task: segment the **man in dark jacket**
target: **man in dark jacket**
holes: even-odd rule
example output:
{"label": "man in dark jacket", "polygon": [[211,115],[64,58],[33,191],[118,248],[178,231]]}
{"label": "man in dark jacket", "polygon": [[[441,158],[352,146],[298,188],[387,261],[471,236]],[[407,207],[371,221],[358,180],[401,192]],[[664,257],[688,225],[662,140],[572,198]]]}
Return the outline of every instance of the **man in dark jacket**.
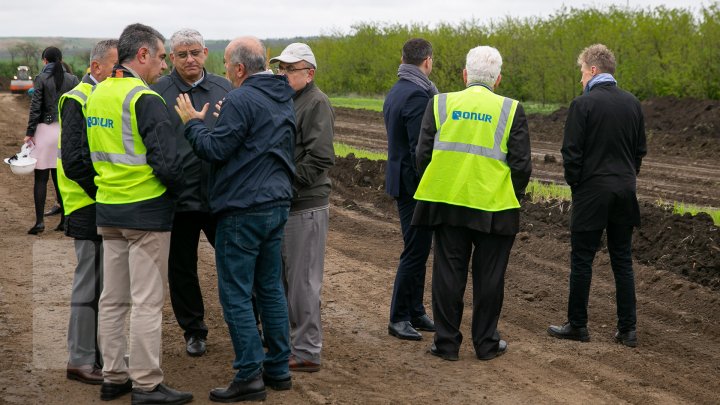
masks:
{"label": "man in dark jacket", "polygon": [[[208,329],[204,321],[204,305],[199,283],[197,264],[198,258],[197,254],[200,232],[203,231],[211,246],[215,246],[215,221],[209,211],[207,200],[207,182],[209,174],[209,164],[196,156],[184,135],[184,126],[174,108],[178,94],[189,94],[195,109],[201,109],[206,102],[213,106],[231,90],[230,82],[224,78],[207,72],[204,67],[208,52],[201,34],[193,29],[183,29],[174,33],[170,39],[171,57],[174,67],[170,75],[162,77],[150,87],[164,98],[175,133],[178,156],[183,168],[185,186],[179,193],[171,236],[168,277],[171,302],[177,322],[184,331],[187,353],[193,357],[205,354]],[[204,122],[211,131],[214,127],[216,119],[215,114],[206,114]]]}
{"label": "man in dark jacket", "polygon": [[430,353],[446,360],[456,360],[463,337],[460,328],[469,263],[472,259],[473,302],[472,325],[472,342],[478,360],[490,360],[506,352],[507,344],[496,330],[504,299],[504,278],[515,236],[519,230],[520,204],[531,174],[531,154],[527,122],[522,106],[516,101],[494,93],[501,80],[502,57],[494,47],[480,46],[468,51],[463,77],[467,89],[458,92],[436,95],[426,108],[416,154],[421,178],[415,197],[419,201],[411,225],[433,227],[435,239],[432,284],[432,301],[436,330]]}
{"label": "man in dark jacket", "polygon": [[432,46],[427,40],[416,38],[407,41],[403,46],[401,64],[398,70],[399,79],[387,94],[383,107],[383,111],[388,140],[388,156],[386,174],[386,193],[395,198],[398,209],[404,245],[397,270],[391,301],[388,333],[400,339],[419,340],[423,337],[418,331],[435,331],[434,323],[426,313],[423,302],[426,268],[426,263],[432,243],[432,232],[426,229],[410,227],[416,203],[414,196],[419,180],[416,164],[415,152],[423,114],[430,98],[437,93],[437,87],[427,78],[432,70]]}
{"label": "man in dark jacket", "polygon": [[[66,373],[67,378],[90,384],[99,384],[103,383],[102,364],[102,357],[97,344],[97,327],[98,303],[102,289],[102,239],[97,233],[95,203],[96,187],[93,180],[95,174],[94,170],[82,174],[81,185],[71,180],[65,175],[64,166],[82,166],[83,151],[87,151],[87,146],[83,146],[82,142],[86,137],[86,122],[83,110],[86,100],[94,85],[106,79],[112,72],[112,68],[118,61],[117,40],[104,40],[97,43],[91,51],[90,60],[90,71],[83,78],[80,84],[60,98],[59,105],[61,116],[60,154],[57,165],[58,184],[62,198],[65,217],[65,234],[73,238],[77,260],[77,264],[72,287],[70,317],[67,337],[69,357]],[[85,159],[91,159],[86,153]]]}
{"label": "man in dark jacket", "polygon": [[[180,404],[192,400],[192,394],[174,390],[163,384],[163,372],[160,367],[162,323],[162,311],[175,197],[181,188],[182,170],[178,162],[172,126],[162,98],[148,87],[148,83],[154,83],[166,67],[164,37],[153,28],[140,24],[132,24],[125,28],[118,41],[118,64],[113,70],[112,76],[96,86],[88,98],[86,109],[88,146],[96,173],[95,182],[97,186],[96,205],[98,232],[103,238],[104,262],[104,286],[99,304],[98,335],[104,363],[104,382],[101,389],[101,399],[110,400],[125,394],[132,388],[132,403],[167,403]],[[130,310],[129,345],[126,340],[125,319]],[[126,364],[124,357],[128,349],[130,355]]]}
{"label": "man in dark jacket", "polygon": [[641,162],[647,151],[643,115],[639,101],[631,94],[618,88],[613,76],[616,64],[614,54],[605,45],[597,44],[584,49],[578,58],[584,94],[571,102],[565,127],[562,151],[565,178],[572,191],[571,240],[571,270],[567,322],[562,326],[549,326],[548,333],[556,338],[589,341],[587,310],[592,272],[592,262],[599,247],[603,230],[607,229],[607,244],[616,286],[617,312],[618,320],[615,340],[627,346],[637,346],[636,327],[636,304],[631,249],[633,227],[640,225],[639,207],[636,195],[636,177],[640,170]]}
{"label": "man in dark jacket", "polygon": [[334,163],[333,135],[334,115],[329,99],[316,85],[314,81],[317,63],[311,48],[303,43],[292,43],[285,48],[279,56],[271,59],[271,63],[279,62],[278,73],[287,76],[290,85],[296,93],[293,98],[297,125],[294,155],[296,170],[293,185],[293,199],[284,233],[282,249],[284,279],[286,288],[291,334],[291,354],[289,366],[291,371],[314,372],[320,370],[322,341],[321,306],[321,293],[324,265],[324,257],[329,221],[329,196],[332,185],[327,173]]}
{"label": "man in dark jacket", "polygon": [[[224,99],[214,131],[209,131],[202,121],[209,107],[207,103],[200,112],[194,110],[188,94],[181,94],[176,109],[185,123],[185,135],[198,156],[212,163],[209,190],[210,209],[218,218],[216,238],[216,255],[219,295],[235,352],[233,367],[238,371],[227,389],[218,388],[210,391],[210,400],[222,402],[265,399],[265,384],[275,389],[291,389],[291,379],[288,364],[290,352],[287,304],[282,284],[281,241],[293,194],[295,118],[292,100],[294,93],[286,78],[266,71],[265,48],[257,38],[243,37],[229,42],[224,55],[226,74],[234,88]],[[254,287],[268,351],[264,351],[255,323],[251,302]]]}

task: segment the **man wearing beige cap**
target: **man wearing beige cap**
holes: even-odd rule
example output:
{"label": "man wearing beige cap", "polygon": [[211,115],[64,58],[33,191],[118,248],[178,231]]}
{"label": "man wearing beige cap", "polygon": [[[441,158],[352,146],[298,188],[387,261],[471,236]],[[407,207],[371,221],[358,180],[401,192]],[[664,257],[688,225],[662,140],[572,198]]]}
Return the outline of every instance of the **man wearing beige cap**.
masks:
{"label": "man wearing beige cap", "polygon": [[324,265],[324,255],[328,229],[331,182],[327,174],[334,161],[333,135],[334,115],[328,98],[313,82],[317,65],[315,57],[308,44],[292,43],[286,47],[280,55],[271,59],[270,63],[278,63],[277,73],[285,76],[296,93],[293,98],[297,125],[294,154],[296,169],[293,184],[293,197],[289,217],[285,227],[282,249],[283,273],[287,297],[291,336],[290,371],[313,372],[320,370],[320,354],[322,346],[321,305],[320,297]]}

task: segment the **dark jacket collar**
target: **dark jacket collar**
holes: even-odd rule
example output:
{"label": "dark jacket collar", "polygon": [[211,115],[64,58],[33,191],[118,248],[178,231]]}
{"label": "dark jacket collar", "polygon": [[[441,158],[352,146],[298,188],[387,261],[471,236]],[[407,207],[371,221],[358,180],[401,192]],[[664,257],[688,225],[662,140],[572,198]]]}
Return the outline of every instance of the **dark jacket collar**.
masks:
{"label": "dark jacket collar", "polygon": [[293,100],[294,100],[298,99],[301,95],[307,91],[309,91],[315,86],[314,84],[314,80],[310,82],[305,86],[305,87],[296,92],[294,96],[293,95]]}
{"label": "dark jacket collar", "polygon": [[[170,74],[172,79],[182,94],[190,91],[193,87],[192,85],[185,82],[179,74],[174,67]],[[205,90],[209,90],[208,83],[208,73],[204,67],[203,69],[203,77],[200,83],[194,87],[199,87]]]}

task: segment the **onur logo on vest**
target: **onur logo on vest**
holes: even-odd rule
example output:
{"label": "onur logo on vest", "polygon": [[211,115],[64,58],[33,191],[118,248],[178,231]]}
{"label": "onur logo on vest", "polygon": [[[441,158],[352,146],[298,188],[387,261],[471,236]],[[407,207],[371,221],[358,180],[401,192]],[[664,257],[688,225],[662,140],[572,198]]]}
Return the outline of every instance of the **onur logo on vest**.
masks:
{"label": "onur logo on vest", "polygon": [[487,114],[481,113],[454,110],[452,113],[452,120],[470,120],[484,122],[492,123],[492,116]]}
{"label": "onur logo on vest", "polygon": [[97,117],[87,117],[87,127],[89,128],[94,126],[98,126],[106,128],[113,128],[113,121],[112,119]]}

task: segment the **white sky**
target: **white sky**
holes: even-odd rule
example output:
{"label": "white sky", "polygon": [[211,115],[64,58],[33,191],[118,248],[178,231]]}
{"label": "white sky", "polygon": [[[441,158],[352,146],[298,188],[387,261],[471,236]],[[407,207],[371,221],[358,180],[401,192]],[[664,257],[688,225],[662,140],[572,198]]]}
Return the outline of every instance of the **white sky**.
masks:
{"label": "white sky", "polygon": [[545,17],[558,11],[562,6],[579,8],[594,7],[602,9],[610,5],[645,8],[663,5],[669,8],[689,8],[696,12],[702,5],[708,6],[718,0],[468,0],[449,1],[437,0],[372,0],[358,1],[280,0],[218,0],[210,1],[188,0],[111,0],[3,0],[0,9],[0,37],[17,36],[44,36],[105,38],[118,36],[126,25],[138,22],[154,27],[167,37],[180,28],[188,27],[198,29],[206,39],[230,39],[243,35],[253,35],[262,39],[320,35],[340,32],[349,33],[352,25],[361,22],[408,23],[424,23],[433,26],[440,22],[454,24],[473,19],[483,23],[507,17]]}

